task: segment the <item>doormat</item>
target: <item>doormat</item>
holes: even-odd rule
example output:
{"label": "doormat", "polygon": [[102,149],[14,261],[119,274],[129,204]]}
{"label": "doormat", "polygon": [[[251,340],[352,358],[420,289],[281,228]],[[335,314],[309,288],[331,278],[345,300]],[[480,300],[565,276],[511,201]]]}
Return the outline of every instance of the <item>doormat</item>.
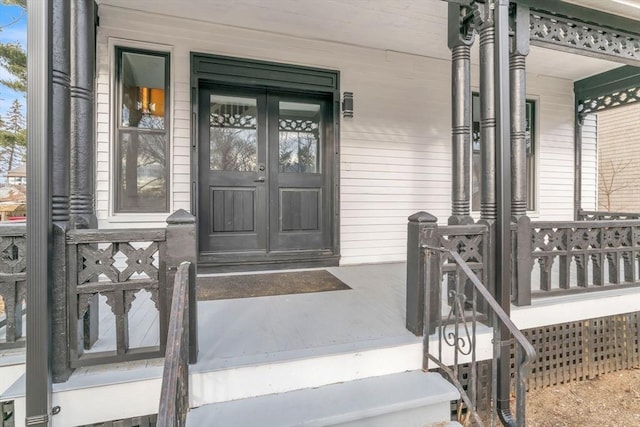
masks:
{"label": "doormat", "polygon": [[326,270],[307,271],[260,274],[207,277],[197,277],[197,300],[208,300],[229,299],[307,293],[346,290],[351,288]]}

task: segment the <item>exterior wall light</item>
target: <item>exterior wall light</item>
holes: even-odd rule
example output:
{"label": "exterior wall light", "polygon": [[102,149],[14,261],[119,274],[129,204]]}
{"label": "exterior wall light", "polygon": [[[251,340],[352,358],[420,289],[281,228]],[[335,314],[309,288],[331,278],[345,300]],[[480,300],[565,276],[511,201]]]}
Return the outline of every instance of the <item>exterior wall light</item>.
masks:
{"label": "exterior wall light", "polygon": [[342,106],[342,110],[343,118],[353,118],[354,115],[353,110],[353,92],[344,92],[343,95]]}

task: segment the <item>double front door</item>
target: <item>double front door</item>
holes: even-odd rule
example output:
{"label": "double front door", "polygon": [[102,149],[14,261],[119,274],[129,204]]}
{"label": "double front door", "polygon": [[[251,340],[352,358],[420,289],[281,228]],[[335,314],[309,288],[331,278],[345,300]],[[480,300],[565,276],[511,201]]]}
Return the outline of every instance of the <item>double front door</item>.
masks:
{"label": "double front door", "polygon": [[331,151],[333,142],[331,103],[326,97],[288,93],[269,90],[226,89],[215,87],[200,87],[199,96],[199,152],[198,156],[199,182],[199,238],[201,254],[240,253],[239,256],[265,258],[278,254],[303,251],[319,251],[331,248],[333,164]]}

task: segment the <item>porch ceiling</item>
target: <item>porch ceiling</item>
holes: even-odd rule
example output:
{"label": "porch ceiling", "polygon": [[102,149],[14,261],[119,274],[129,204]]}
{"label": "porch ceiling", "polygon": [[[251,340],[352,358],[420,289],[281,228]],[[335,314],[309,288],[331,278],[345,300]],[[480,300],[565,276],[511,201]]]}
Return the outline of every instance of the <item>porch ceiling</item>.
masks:
{"label": "porch ceiling", "polygon": [[[447,3],[441,0],[325,0],[321,2],[314,0],[279,0],[275,1],[253,0],[190,0],[190,7],[185,7],[183,3],[170,0],[98,0],[99,5],[109,5],[235,27],[289,35],[297,37],[343,43],[416,55],[446,59],[451,58],[446,39],[447,25],[446,21]],[[527,63],[528,71],[534,74],[547,75],[576,80],[618,67],[618,63],[543,49],[533,47]],[[573,3],[635,18],[640,20],[640,9],[627,5],[640,0],[572,0]],[[479,56],[474,55],[476,63]]]}
{"label": "porch ceiling", "polygon": [[599,10],[605,12],[622,16],[631,19],[640,20],[640,0],[564,0],[568,3],[571,3],[582,6]]}

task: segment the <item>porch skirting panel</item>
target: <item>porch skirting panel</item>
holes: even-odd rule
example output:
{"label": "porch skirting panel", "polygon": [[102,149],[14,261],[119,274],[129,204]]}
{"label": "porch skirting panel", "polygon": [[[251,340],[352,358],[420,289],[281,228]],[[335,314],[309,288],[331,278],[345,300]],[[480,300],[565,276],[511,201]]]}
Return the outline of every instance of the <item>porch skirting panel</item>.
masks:
{"label": "porch skirting panel", "polygon": [[[537,327],[523,330],[525,336],[535,348],[537,357],[530,369],[528,380],[528,391],[535,390],[575,381],[582,381],[595,378],[601,375],[622,370],[640,367],[640,312],[629,313]],[[492,360],[486,360],[478,362],[477,385],[477,405],[481,414],[489,409],[492,395],[491,384]],[[469,364],[460,365],[460,379],[463,386],[467,388],[472,378]],[[452,414],[456,413],[459,405],[454,400],[451,406]],[[512,368],[511,381],[516,377]],[[512,362],[515,356],[512,348]]]}
{"label": "porch skirting panel", "polygon": [[529,378],[529,390],[537,389],[564,383],[595,378],[599,375],[640,366],[640,347],[639,343],[640,321],[640,312],[630,313],[538,327],[522,331],[536,350],[538,357],[532,366]]}

